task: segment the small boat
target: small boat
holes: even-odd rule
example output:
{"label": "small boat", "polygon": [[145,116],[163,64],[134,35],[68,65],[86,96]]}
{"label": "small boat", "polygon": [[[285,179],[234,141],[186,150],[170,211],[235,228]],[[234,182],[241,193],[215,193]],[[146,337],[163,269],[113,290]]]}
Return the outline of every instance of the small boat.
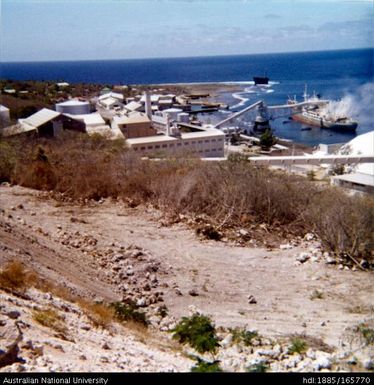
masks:
{"label": "small boat", "polygon": [[303,127],[299,130],[304,131],[310,131],[311,129],[311,127]]}

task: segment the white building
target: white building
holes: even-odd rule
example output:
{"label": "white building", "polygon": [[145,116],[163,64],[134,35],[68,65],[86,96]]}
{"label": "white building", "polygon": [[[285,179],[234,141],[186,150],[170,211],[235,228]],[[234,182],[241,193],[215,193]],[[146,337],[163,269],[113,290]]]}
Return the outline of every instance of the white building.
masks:
{"label": "white building", "polygon": [[[359,163],[356,165],[345,168],[349,173],[332,177],[332,183],[340,186],[362,191],[374,193],[374,163]],[[341,155],[369,155],[374,156],[374,131],[372,131],[367,133],[360,135],[341,147],[338,153]]]}
{"label": "white building", "polygon": [[127,140],[128,145],[135,151],[147,155],[161,156],[162,155],[171,155],[179,153],[191,154],[195,154],[201,157],[224,157],[224,143],[225,137],[224,133],[216,129],[209,129],[196,132],[181,133],[175,136],[161,135],[137,138]]}

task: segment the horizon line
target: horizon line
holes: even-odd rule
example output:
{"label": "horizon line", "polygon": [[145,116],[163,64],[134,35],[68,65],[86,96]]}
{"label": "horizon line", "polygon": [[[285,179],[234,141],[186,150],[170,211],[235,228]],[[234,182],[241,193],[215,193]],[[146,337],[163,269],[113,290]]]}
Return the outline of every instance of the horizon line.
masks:
{"label": "horizon line", "polygon": [[117,61],[146,60],[169,59],[210,58],[218,57],[241,56],[273,55],[274,54],[289,54],[308,53],[327,52],[346,51],[368,49],[374,49],[374,46],[370,46],[366,47],[347,48],[335,49],[324,49],[301,51],[290,51],[258,53],[234,54],[208,55],[186,56],[152,57],[124,58],[102,59],[75,59],[47,60],[29,60],[13,61],[15,60],[7,61],[0,61],[0,65],[3,64],[26,63],[44,63],[67,62],[82,62],[105,61]]}

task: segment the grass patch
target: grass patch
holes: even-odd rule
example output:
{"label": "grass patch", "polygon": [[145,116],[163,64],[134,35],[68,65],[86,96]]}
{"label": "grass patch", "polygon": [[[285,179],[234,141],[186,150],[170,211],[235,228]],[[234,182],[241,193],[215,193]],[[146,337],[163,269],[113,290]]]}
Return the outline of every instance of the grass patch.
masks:
{"label": "grass patch", "polygon": [[105,328],[109,327],[115,318],[114,310],[109,306],[105,304],[101,303],[93,303],[86,300],[78,299],[77,304],[79,305],[96,327],[100,327]]}
{"label": "grass patch", "polygon": [[45,308],[47,309],[33,311],[32,316],[35,321],[42,325],[51,329],[55,331],[59,337],[66,339],[66,335],[68,330],[65,324],[64,318],[55,310],[51,308]]}

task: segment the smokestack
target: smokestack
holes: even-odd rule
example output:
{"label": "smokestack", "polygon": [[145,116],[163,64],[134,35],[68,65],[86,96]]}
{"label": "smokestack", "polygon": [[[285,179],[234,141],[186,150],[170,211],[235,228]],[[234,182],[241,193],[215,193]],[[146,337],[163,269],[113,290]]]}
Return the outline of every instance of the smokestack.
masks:
{"label": "smokestack", "polygon": [[170,136],[171,132],[170,125],[170,116],[167,112],[166,117],[166,135],[169,136]]}
{"label": "smokestack", "polygon": [[145,91],[145,110],[146,114],[151,121],[152,119],[152,114],[151,103],[151,99],[148,91]]}

